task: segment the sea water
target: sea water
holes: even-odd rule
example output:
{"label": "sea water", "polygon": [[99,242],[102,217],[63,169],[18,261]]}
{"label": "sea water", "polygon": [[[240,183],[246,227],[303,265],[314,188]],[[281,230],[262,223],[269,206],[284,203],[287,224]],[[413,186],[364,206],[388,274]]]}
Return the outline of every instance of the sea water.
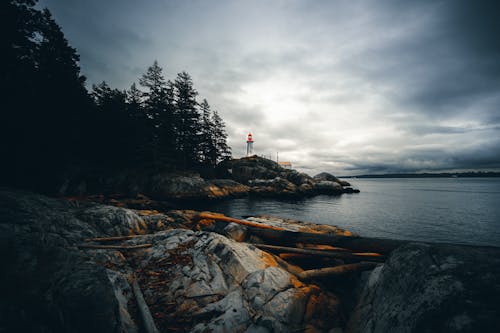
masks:
{"label": "sea water", "polygon": [[414,240],[500,246],[500,178],[385,178],[383,179],[347,179],[355,188],[359,188],[361,193],[336,196],[323,195],[297,200],[283,200],[246,197],[208,203],[197,203],[195,209],[216,211],[237,218],[247,215],[269,215],[338,226],[354,232],[362,236]]}

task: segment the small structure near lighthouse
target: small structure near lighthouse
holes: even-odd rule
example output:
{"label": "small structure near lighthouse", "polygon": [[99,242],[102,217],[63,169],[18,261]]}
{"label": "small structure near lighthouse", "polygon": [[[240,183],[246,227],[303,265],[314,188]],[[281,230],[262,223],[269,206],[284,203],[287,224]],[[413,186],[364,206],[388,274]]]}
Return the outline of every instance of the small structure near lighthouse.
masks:
{"label": "small structure near lighthouse", "polygon": [[246,156],[252,156],[253,154],[253,140],[252,135],[250,132],[247,137],[247,151]]}

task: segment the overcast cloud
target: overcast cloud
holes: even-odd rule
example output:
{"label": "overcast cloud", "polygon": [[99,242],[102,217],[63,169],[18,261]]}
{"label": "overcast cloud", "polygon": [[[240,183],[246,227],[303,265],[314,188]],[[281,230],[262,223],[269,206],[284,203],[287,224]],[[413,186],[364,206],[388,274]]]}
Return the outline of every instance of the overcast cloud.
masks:
{"label": "overcast cloud", "polygon": [[81,57],[82,73],[88,77],[88,85],[105,80],[114,87],[127,88],[157,59],[170,80],[183,69],[190,73],[198,91],[225,119],[234,156],[244,155],[246,133],[253,132],[255,153],[276,156],[277,150],[281,160],[290,160],[295,167],[312,174],[325,170],[340,175],[375,173],[485,169],[500,169],[500,7],[496,1],[272,1],[266,0],[218,1],[42,0],[39,5],[48,7]]}

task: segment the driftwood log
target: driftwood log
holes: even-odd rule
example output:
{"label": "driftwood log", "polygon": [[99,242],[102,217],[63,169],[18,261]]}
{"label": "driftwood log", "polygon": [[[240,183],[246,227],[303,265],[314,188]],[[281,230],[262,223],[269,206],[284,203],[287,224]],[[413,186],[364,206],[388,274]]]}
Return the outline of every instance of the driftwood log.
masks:
{"label": "driftwood log", "polygon": [[159,333],[159,332],[155,324],[149,308],[146,302],[139,286],[135,278],[132,276],[132,287],[133,291],[139,311],[142,320],[144,331],[147,333]]}
{"label": "driftwood log", "polygon": [[86,242],[110,242],[114,241],[127,240],[139,237],[141,237],[144,235],[131,235],[127,236],[120,236],[108,237],[90,238],[83,240]]}
{"label": "driftwood log", "polygon": [[278,256],[274,256],[274,258],[281,267],[286,270],[290,273],[296,276],[298,276],[304,271],[301,267],[294,265],[293,265],[282,259]]}
{"label": "driftwood log", "polygon": [[374,253],[351,253],[342,251],[326,250],[315,250],[289,247],[269,245],[259,244],[252,244],[262,250],[281,253],[293,253],[309,255],[315,256],[330,257],[340,259],[344,259],[364,261],[380,262],[384,262],[386,258],[380,254]]}
{"label": "driftwood log", "polygon": [[205,219],[226,222],[231,223],[235,223],[247,226],[248,227],[263,229],[268,230],[279,231],[283,231],[286,229],[282,228],[268,225],[259,223],[252,222],[244,220],[235,219],[235,218],[228,217],[222,214],[209,213],[205,212],[202,212],[197,215],[197,219]]}
{"label": "driftwood log", "polygon": [[122,250],[131,250],[147,248],[152,247],[152,244],[148,244],[132,245],[128,246],[120,245],[105,245],[85,244],[82,244],[78,245],[78,248],[97,249],[101,249]]}
{"label": "driftwood log", "polygon": [[344,236],[328,234],[314,233],[299,232],[284,230],[275,230],[249,227],[248,231],[252,234],[259,237],[269,243],[283,245],[294,245],[298,243],[320,244],[327,245],[349,249],[356,252],[374,252],[382,254],[388,254],[400,246],[408,243],[408,241],[377,238],[369,238],[354,236]]}
{"label": "driftwood log", "polygon": [[360,262],[362,263],[349,264],[332,267],[303,271],[297,275],[300,280],[308,280],[327,277],[338,276],[361,271],[374,269],[373,268],[378,264],[370,262]]}
{"label": "driftwood log", "polygon": [[398,247],[409,242],[407,241],[378,238],[369,238],[354,236],[349,236],[321,233],[313,233],[294,231],[290,231],[283,228],[233,218],[218,214],[203,212],[198,214],[197,219],[206,219],[241,224],[247,226],[250,233],[255,235],[270,243],[281,245],[293,245],[300,243],[331,245],[337,247],[346,248],[356,252],[374,252],[384,254],[388,254]]}

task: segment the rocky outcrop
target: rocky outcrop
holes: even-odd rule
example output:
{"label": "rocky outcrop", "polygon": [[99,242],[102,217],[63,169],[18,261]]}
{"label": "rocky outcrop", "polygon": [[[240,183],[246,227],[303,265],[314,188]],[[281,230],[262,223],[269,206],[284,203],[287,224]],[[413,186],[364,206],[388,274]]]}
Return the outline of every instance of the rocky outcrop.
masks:
{"label": "rocky outcrop", "polygon": [[495,332],[500,326],[500,310],[497,303],[500,298],[500,249],[496,248],[440,245],[432,245],[413,243],[400,248],[394,252],[383,266],[377,268],[369,275],[367,282],[349,322],[347,332]]}
{"label": "rocky outcrop", "polygon": [[348,182],[343,180],[338,179],[338,178],[331,174],[326,172],[323,172],[318,174],[313,177],[315,180],[322,181],[329,181],[337,183],[342,186],[350,186],[352,185]]}
{"label": "rocky outcrop", "polygon": [[223,179],[205,180],[195,173],[191,175],[157,175],[150,180],[150,187],[146,190],[153,198],[164,199],[196,199],[201,198],[214,199],[239,196],[249,193],[249,187],[229,179]]}
{"label": "rocky outcrop", "polygon": [[[0,257],[3,265],[0,283],[0,330],[23,332],[142,332],[141,321],[132,285],[136,281],[160,331],[223,332],[246,332],[325,331],[342,326],[338,298],[315,285],[302,283],[279,265],[275,257],[249,244],[241,243],[212,232],[196,231],[192,211],[171,211],[164,214],[154,211],[135,211],[122,208],[75,201],[52,199],[32,193],[0,189]],[[137,235],[133,238],[122,242],[121,246],[150,244],[149,248],[133,250],[95,249],[78,247],[85,238]],[[246,232],[227,225],[226,232],[237,237],[239,232]]]}
{"label": "rocky outcrop", "polygon": [[[157,320],[161,332],[178,327],[190,332],[254,332],[282,332],[309,329],[323,332],[340,325],[341,320],[338,314],[338,301],[335,296],[324,292],[317,286],[304,284],[279,266],[273,256],[250,245],[233,241],[223,236],[214,233],[175,229],[133,240],[129,243],[146,242],[154,244],[151,250],[140,255],[138,268],[144,273],[140,275],[140,284],[144,291],[145,298]],[[174,264],[181,261],[182,265]]]}
{"label": "rocky outcrop", "polygon": [[330,174],[326,173],[319,174],[313,178],[304,173],[300,173],[295,170],[285,169],[275,162],[258,156],[249,157],[227,161],[220,165],[218,169],[223,169],[222,173],[230,176],[233,180],[249,186],[251,192],[258,195],[281,196],[304,196],[320,194],[329,194],[356,193],[360,191],[345,186],[350,186],[350,184],[337,178]]}
{"label": "rocky outcrop", "polygon": [[119,192],[122,196],[121,200],[126,199],[131,207],[139,207],[144,204],[144,200],[135,200],[142,196],[149,200],[148,204],[164,209],[167,205],[166,201],[231,198],[251,194],[263,196],[288,197],[292,196],[299,197],[321,194],[329,194],[356,193],[360,190],[351,189],[348,183],[326,173],[319,174],[313,178],[306,174],[282,167],[273,161],[256,156],[224,161],[217,168],[217,175],[222,179],[205,179],[195,172],[151,172],[128,170],[111,173],[107,173],[103,171],[74,173],[65,177],[56,194],[62,196],[85,197],[103,195],[107,198],[114,196]]}
{"label": "rocky outcrop", "polygon": [[244,195],[250,191],[249,187],[230,179],[212,179],[208,180],[204,179],[197,173],[182,173],[162,172],[150,174],[138,174],[127,171],[122,171],[124,172],[105,176],[83,175],[74,176],[74,180],[65,182],[58,190],[58,194],[62,196],[73,196],[80,197],[98,194],[103,194],[107,197],[120,193],[129,199],[143,196],[144,197],[159,201],[168,201],[198,199],[215,199],[233,197]]}

